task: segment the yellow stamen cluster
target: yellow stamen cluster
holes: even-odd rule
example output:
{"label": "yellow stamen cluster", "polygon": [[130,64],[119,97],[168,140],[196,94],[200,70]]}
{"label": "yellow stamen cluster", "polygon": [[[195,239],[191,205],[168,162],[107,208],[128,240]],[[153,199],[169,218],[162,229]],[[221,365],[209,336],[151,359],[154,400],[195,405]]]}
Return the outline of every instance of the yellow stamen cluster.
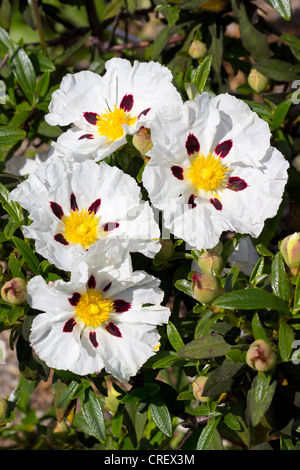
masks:
{"label": "yellow stamen cluster", "polygon": [[113,302],[108,298],[103,298],[100,292],[92,290],[88,290],[85,294],[82,295],[78,303],[75,308],[76,316],[87,326],[91,326],[95,329],[103,323],[109,320],[110,314],[114,312]]}
{"label": "yellow stamen cluster", "polygon": [[209,192],[213,191],[217,191],[225,188],[227,184],[228,176],[227,174],[229,170],[227,166],[224,165],[219,157],[210,154],[206,157],[199,153],[193,160],[190,167],[185,171],[185,175],[190,181],[194,187],[198,192],[202,190]]}
{"label": "yellow stamen cluster", "polygon": [[124,133],[122,126],[124,124],[131,126],[137,121],[137,117],[132,117],[121,108],[113,107],[115,108],[111,111],[106,110],[106,112],[100,115],[97,121],[96,125],[98,129],[98,133],[102,136],[106,136],[109,141],[114,141],[123,137]]}
{"label": "yellow stamen cluster", "polygon": [[70,215],[63,218],[62,221],[64,224],[64,236],[66,240],[70,243],[77,244],[81,244],[86,250],[99,239],[101,235],[105,233],[98,225],[99,217],[96,217],[94,212],[90,213],[87,209],[83,209],[79,211],[78,210],[71,212]]}

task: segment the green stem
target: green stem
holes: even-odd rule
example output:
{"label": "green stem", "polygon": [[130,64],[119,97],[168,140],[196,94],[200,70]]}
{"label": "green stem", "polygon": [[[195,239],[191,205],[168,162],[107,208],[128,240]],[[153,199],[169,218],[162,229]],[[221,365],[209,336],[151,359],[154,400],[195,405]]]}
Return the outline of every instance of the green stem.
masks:
{"label": "green stem", "polygon": [[41,19],[36,0],[32,0],[32,3],[36,20],[38,30],[40,39],[40,41],[44,55],[48,58],[48,54],[45,41],[43,28]]}

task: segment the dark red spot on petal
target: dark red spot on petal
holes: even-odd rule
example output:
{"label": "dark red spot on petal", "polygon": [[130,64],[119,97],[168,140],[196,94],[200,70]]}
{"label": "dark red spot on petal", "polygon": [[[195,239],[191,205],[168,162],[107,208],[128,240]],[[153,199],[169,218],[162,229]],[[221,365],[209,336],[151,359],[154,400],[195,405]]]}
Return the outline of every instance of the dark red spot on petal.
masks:
{"label": "dark red spot on petal", "polygon": [[188,201],[189,208],[192,209],[196,207],[195,198],[198,197],[192,194],[189,198]]}
{"label": "dark red spot on petal", "polygon": [[122,335],[119,329],[114,323],[110,322],[105,327],[108,332],[112,335],[118,337],[122,337]]}
{"label": "dark red spot on petal", "polygon": [[237,192],[238,191],[244,190],[248,185],[244,180],[238,177],[230,177],[228,181],[227,188],[229,189]]}
{"label": "dark red spot on petal", "polygon": [[112,284],[112,282],[109,282],[102,290],[105,292],[107,292],[110,288]]}
{"label": "dark red spot on petal", "polygon": [[215,207],[216,210],[222,210],[222,205],[219,199],[217,198],[211,198],[210,200],[211,204]]}
{"label": "dark red spot on petal", "polygon": [[81,294],[77,292],[74,292],[72,295],[72,297],[68,298],[69,303],[73,306],[75,306],[79,303],[81,296]]}
{"label": "dark red spot on petal", "polygon": [[89,213],[94,212],[96,214],[100,207],[101,203],[101,199],[100,198],[96,200],[89,206],[88,211]]}
{"label": "dark red spot on petal", "polygon": [[88,288],[91,289],[95,289],[96,285],[96,281],[94,275],[91,275],[88,280]]}
{"label": "dark red spot on petal", "polygon": [[227,140],[217,145],[215,149],[215,152],[219,157],[224,158],[228,154],[231,149],[233,144],[232,140]]}
{"label": "dark red spot on petal", "polygon": [[184,179],[183,172],[183,168],[179,166],[173,166],[172,165],[171,170],[173,174],[177,179],[182,180]]}
{"label": "dark red spot on petal", "polygon": [[93,134],[85,134],[81,135],[78,139],[78,140],[87,139],[92,139],[94,138]]}
{"label": "dark red spot on petal", "polygon": [[130,303],[122,299],[118,299],[113,302],[113,306],[115,310],[116,313],[122,313],[127,311],[130,309],[131,305]]}
{"label": "dark red spot on petal", "polygon": [[65,324],[63,328],[63,332],[72,332],[74,327],[76,324],[76,322],[74,318],[72,318],[68,320]]}
{"label": "dark red spot on petal", "polygon": [[144,110],[138,115],[138,120],[142,115],[146,116],[150,110],[152,108],[148,108]]}
{"label": "dark red spot on petal", "polygon": [[78,207],[75,195],[72,193],[70,197],[70,206],[72,211],[74,211],[78,210]]}
{"label": "dark red spot on petal", "polygon": [[52,211],[57,218],[61,220],[64,215],[64,214],[63,210],[61,206],[55,202],[50,202],[50,206]]}
{"label": "dark red spot on petal", "polygon": [[194,135],[190,133],[186,141],[185,146],[188,154],[191,155],[195,153],[200,151],[200,145],[198,140]]}
{"label": "dark red spot on petal", "polygon": [[124,95],[124,96],[121,101],[120,106],[120,108],[124,110],[125,112],[129,112],[132,108],[134,103],[133,95],[131,94],[127,95]]}
{"label": "dark red spot on petal", "polygon": [[54,240],[62,244],[63,245],[69,245],[69,243],[62,234],[59,233],[54,236]]}
{"label": "dark red spot on petal", "polygon": [[111,222],[107,223],[102,227],[104,231],[109,232],[107,231],[111,231],[119,227],[119,223],[115,222]]}
{"label": "dark red spot on petal", "polygon": [[96,333],[97,332],[93,331],[89,333],[89,337],[90,341],[95,348],[99,347],[98,346],[98,343],[96,337]]}
{"label": "dark red spot on petal", "polygon": [[97,113],[91,112],[87,112],[83,113],[84,117],[90,124],[95,125],[96,125],[98,120],[99,116]]}

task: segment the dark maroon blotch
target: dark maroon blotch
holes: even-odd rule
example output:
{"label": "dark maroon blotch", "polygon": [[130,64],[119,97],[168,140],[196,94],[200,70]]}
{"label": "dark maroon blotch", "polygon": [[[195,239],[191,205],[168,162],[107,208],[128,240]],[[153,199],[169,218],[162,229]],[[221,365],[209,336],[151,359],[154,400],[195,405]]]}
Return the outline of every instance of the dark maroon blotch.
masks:
{"label": "dark maroon blotch", "polygon": [[228,181],[227,188],[229,189],[237,192],[238,191],[244,190],[248,185],[244,180],[238,177],[230,177]]}
{"label": "dark maroon blotch", "polygon": [[113,302],[113,306],[115,310],[116,313],[122,313],[127,311],[130,309],[131,305],[130,303],[122,299],[118,299]]}
{"label": "dark maroon blotch", "polygon": [[142,116],[146,116],[150,110],[152,108],[148,108],[144,110],[138,115],[138,119]]}
{"label": "dark maroon blotch", "polygon": [[110,322],[105,327],[108,332],[112,335],[118,337],[122,337],[122,335],[119,329],[114,323]]}
{"label": "dark maroon blotch", "polygon": [[79,303],[81,296],[81,294],[77,292],[74,292],[72,295],[72,297],[68,298],[69,303],[73,306],[77,306],[78,302]]}
{"label": "dark maroon blotch", "polygon": [[115,222],[111,222],[107,223],[102,227],[105,232],[111,231],[119,227],[119,223]]}
{"label": "dark maroon blotch", "polygon": [[89,277],[88,282],[88,288],[91,289],[95,289],[96,285],[96,281],[94,276],[93,274]]}
{"label": "dark maroon blotch", "polygon": [[89,333],[89,337],[90,341],[95,348],[99,347],[98,346],[98,343],[96,337],[96,333],[97,332],[93,331]]}
{"label": "dark maroon blotch", "polygon": [[94,138],[93,134],[85,134],[81,135],[78,139],[78,140],[87,139],[92,139]]}
{"label": "dark maroon blotch", "polygon": [[220,157],[222,158],[226,157],[231,149],[233,144],[232,140],[227,140],[217,145],[215,149],[215,153]]}
{"label": "dark maroon blotch", "polygon": [[64,215],[63,209],[62,208],[58,203],[54,202],[50,202],[50,206],[53,213],[58,219],[62,219],[62,218]]}
{"label": "dark maroon blotch", "polygon": [[112,282],[109,282],[102,290],[105,292],[107,292],[110,288],[112,284]]}
{"label": "dark maroon blotch", "polygon": [[98,120],[99,116],[97,113],[91,112],[86,112],[82,115],[84,115],[84,117],[90,124],[95,125],[96,125]]}
{"label": "dark maroon blotch", "polygon": [[196,205],[195,200],[197,196],[196,196],[192,194],[189,198],[188,201],[189,208],[192,209],[196,207]]}
{"label": "dark maroon blotch", "polygon": [[124,96],[121,101],[120,106],[120,108],[124,110],[125,112],[129,112],[132,109],[134,101],[132,93],[128,95],[124,95]]}
{"label": "dark maroon blotch", "polygon": [[183,168],[179,166],[173,166],[172,165],[171,170],[173,174],[177,179],[182,180],[184,179],[183,172]]}
{"label": "dark maroon blotch", "polygon": [[216,210],[222,210],[222,204],[218,198],[211,198],[210,200],[211,204],[215,207]]}
{"label": "dark maroon blotch", "polygon": [[78,210],[78,207],[75,195],[72,193],[70,197],[70,206],[72,211],[74,211]]}
{"label": "dark maroon blotch", "polygon": [[96,214],[100,207],[101,203],[101,199],[100,198],[96,200],[89,206],[88,211],[89,213],[94,212]]}
{"label": "dark maroon blotch", "polygon": [[70,244],[69,243],[61,233],[54,235],[54,240],[66,246]]}
{"label": "dark maroon blotch", "polygon": [[63,332],[68,332],[68,333],[73,331],[73,329],[76,324],[76,322],[74,318],[72,318],[68,320],[65,324],[63,328]]}
{"label": "dark maroon blotch", "polygon": [[191,155],[195,153],[200,151],[200,145],[198,140],[194,135],[190,133],[186,141],[185,145],[188,155]]}

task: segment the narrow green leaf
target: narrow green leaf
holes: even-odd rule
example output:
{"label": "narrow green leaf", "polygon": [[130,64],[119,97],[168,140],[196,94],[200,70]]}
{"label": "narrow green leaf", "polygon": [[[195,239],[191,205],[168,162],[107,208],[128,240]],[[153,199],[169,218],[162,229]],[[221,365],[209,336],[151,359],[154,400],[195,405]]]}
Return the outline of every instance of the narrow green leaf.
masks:
{"label": "narrow green leaf", "polygon": [[185,279],[180,279],[175,282],[175,287],[179,290],[192,297],[193,297],[192,291],[191,288],[191,281],[189,281]]}
{"label": "narrow green leaf", "polygon": [[284,101],[277,106],[274,112],[273,121],[273,125],[275,129],[279,129],[280,126],[286,117],[287,114],[291,106],[292,102],[293,101],[287,100],[285,101]]}
{"label": "narrow green leaf", "polygon": [[121,401],[123,403],[127,403],[143,401],[146,397],[151,396],[158,392],[160,388],[158,384],[150,383],[146,384],[141,388],[134,389],[131,391],[126,395],[124,397]]}
{"label": "narrow green leaf", "polygon": [[212,439],[220,420],[220,416],[216,417],[214,417],[210,418],[210,419],[202,431],[198,440],[196,450],[208,450],[209,445]]}
{"label": "narrow green leaf", "polygon": [[280,36],[280,39],[288,43],[290,47],[296,48],[300,50],[300,39],[292,35],[288,34],[284,34]]}
{"label": "narrow green leaf", "polygon": [[33,65],[25,51],[18,45],[12,42],[11,41],[8,53],[9,53],[10,61],[13,73],[21,88],[23,92],[31,104],[33,101],[33,92],[35,91],[36,81],[36,76]]}
{"label": "narrow green leaf", "polygon": [[6,30],[1,27],[0,28],[0,49],[5,53],[9,52],[8,51],[11,39],[9,35]]}
{"label": "narrow green leaf", "polygon": [[168,338],[175,351],[179,351],[184,345],[184,343],[178,331],[173,323],[169,321],[168,325],[167,326],[167,332]]}
{"label": "narrow green leaf", "polygon": [[287,323],[283,322],[281,322],[279,327],[278,338],[278,347],[282,361],[287,362],[289,359],[292,351],[294,338],[294,334],[292,329]]}
{"label": "narrow green leaf", "polygon": [[26,137],[26,133],[24,130],[16,128],[17,127],[7,126],[0,126],[0,148],[3,147],[8,147],[25,138]]}
{"label": "narrow green leaf", "polygon": [[229,412],[225,414],[224,419],[225,424],[231,429],[237,431],[241,431],[241,425],[238,419],[230,412]]}
{"label": "narrow green leaf", "polygon": [[291,18],[292,11],[291,4],[290,0],[269,0],[269,2],[277,12],[280,16],[282,16],[285,20],[289,21]]}
{"label": "narrow green leaf", "polygon": [[156,425],[163,433],[169,437],[172,437],[172,426],[171,417],[167,406],[163,401],[161,397],[155,396],[155,400],[151,401],[149,406],[150,410],[151,416]]}
{"label": "narrow green leaf", "polygon": [[0,184],[0,201],[4,210],[7,212],[14,222],[18,224],[21,221],[23,221],[23,214],[21,206],[16,202],[11,200],[10,198],[10,194],[6,187],[1,183]]}
{"label": "narrow green leaf", "polygon": [[231,309],[243,309],[247,310],[258,309],[272,309],[286,313],[289,313],[289,309],[287,303],[275,295],[267,292],[265,290],[257,288],[251,288],[247,289],[242,289],[230,292],[223,295],[219,297],[213,302],[213,306]]}
{"label": "narrow green leaf", "polygon": [[294,445],[291,438],[287,436],[283,435],[281,436],[280,437],[280,450],[297,450]]}
{"label": "narrow green leaf", "polygon": [[210,73],[212,62],[212,55],[208,55],[197,68],[194,73],[192,77],[192,84],[196,86],[200,94],[201,93],[202,93]]}
{"label": "narrow green leaf", "polygon": [[276,386],[276,382],[274,379],[272,382],[272,376],[269,374],[261,373],[256,375],[252,383],[252,386],[248,393],[247,398],[247,406],[246,413],[248,413],[253,426],[257,426],[269,408],[273,398],[275,392]]}
{"label": "narrow green leaf", "polygon": [[221,335],[214,333],[198,338],[185,345],[185,346],[178,351],[178,355],[184,357],[194,359],[199,359],[224,356],[223,355],[232,348],[226,341],[225,341]]}
{"label": "narrow green leaf", "polygon": [[290,282],[287,276],[283,259],[279,251],[274,257],[272,264],[271,271],[271,282],[272,288],[275,294],[282,299],[288,302],[290,298],[291,291],[291,287]]}
{"label": "narrow green leaf", "polygon": [[103,414],[101,406],[98,399],[95,394],[94,390],[90,386],[90,388],[85,389],[83,393],[80,398],[82,413],[86,422],[90,428],[92,433],[97,439],[102,440],[106,439],[106,434],[105,423]]}
{"label": "narrow green leaf", "polygon": [[65,389],[65,390],[56,397],[56,401],[55,404],[57,408],[62,408],[66,407],[73,397],[73,395],[79,386],[80,385],[78,381],[74,380],[72,380]]}
{"label": "narrow green leaf", "polygon": [[254,337],[255,340],[262,339],[269,343],[269,340],[267,335],[260,321],[258,313],[255,313],[253,316],[251,324]]}
{"label": "narrow green leaf", "polygon": [[253,64],[253,67],[261,73],[271,79],[277,81],[291,82],[300,78],[300,72],[299,67],[295,66],[288,62],[282,60],[276,59],[266,59]]}
{"label": "narrow green leaf", "polygon": [[39,265],[40,263],[38,259],[28,244],[19,238],[18,238],[14,236],[13,235],[12,240],[17,248],[21,255],[27,263],[29,267],[33,272],[36,275],[40,274],[39,273]]}

